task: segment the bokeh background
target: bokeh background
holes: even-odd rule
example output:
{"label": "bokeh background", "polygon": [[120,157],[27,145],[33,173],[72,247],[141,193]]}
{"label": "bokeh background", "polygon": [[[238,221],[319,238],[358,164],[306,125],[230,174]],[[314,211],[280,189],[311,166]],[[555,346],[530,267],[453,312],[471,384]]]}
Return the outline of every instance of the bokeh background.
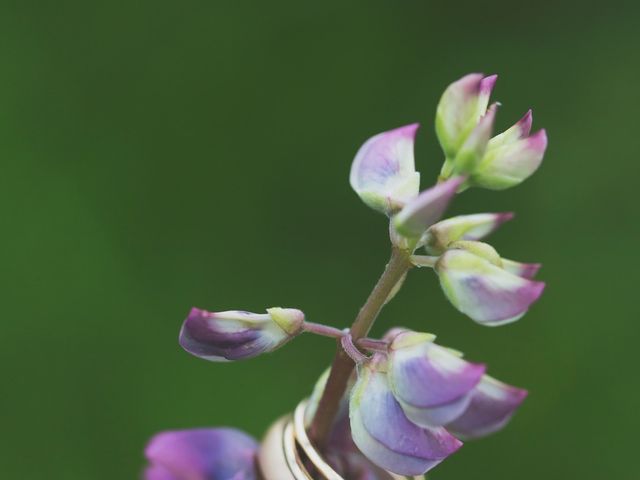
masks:
{"label": "bokeh background", "polygon": [[0,184],[2,315],[0,338],[0,477],[15,479],[136,479],[143,465],[142,449],[154,431],[208,425],[233,425],[260,436],[272,420],[291,409],[306,394],[333,354],[333,342],[305,335],[275,354],[244,363],[217,365],[189,356],[177,346],[178,328],[189,308],[260,310],[275,305],[302,307],[310,319],[344,327],[352,320],[388,258],[386,219],[365,207],[348,186],[348,170],[356,149],[370,135],[415,121],[423,122],[415,152],[425,187],[434,180],[442,159],[433,130],[434,108],[446,84],[471,71],[500,74],[494,97],[503,103],[497,127],[507,127],[533,106],[535,127],[547,127],[551,144],[542,169],[522,186],[500,193],[472,189],[456,200],[452,213],[514,210],[518,216],[490,240],[506,257],[545,263],[540,276],[549,283],[545,296],[520,323],[496,329],[482,328],[450,308],[430,271],[413,271],[402,293],[382,312],[375,333],[395,324],[436,332],[442,342],[465,352],[470,359],[487,362],[495,376],[531,390],[531,395],[508,429],[486,440],[469,444],[433,472],[433,479],[637,479],[640,393],[638,374],[639,313],[637,180],[640,173],[637,2],[447,2],[371,0],[335,1],[30,2],[2,1],[0,7]]}

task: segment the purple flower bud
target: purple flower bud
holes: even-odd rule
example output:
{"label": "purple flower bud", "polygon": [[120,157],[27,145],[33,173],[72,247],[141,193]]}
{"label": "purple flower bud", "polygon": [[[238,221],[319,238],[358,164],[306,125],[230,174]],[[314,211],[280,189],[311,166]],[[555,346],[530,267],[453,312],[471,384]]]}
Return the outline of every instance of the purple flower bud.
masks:
{"label": "purple flower bud", "polygon": [[395,337],[390,346],[388,372],[391,389],[407,417],[414,423],[421,426],[442,426],[459,417],[467,408],[471,399],[471,394],[485,372],[485,365],[469,363],[449,349],[437,345],[430,340],[422,338],[425,334],[414,332],[404,332]]}
{"label": "purple flower bud", "polygon": [[418,238],[424,233],[427,228],[440,219],[456,192],[458,188],[464,181],[465,177],[454,177],[420,193],[421,194],[408,203],[393,219],[393,226],[398,233],[409,238]]}
{"label": "purple flower bud", "polygon": [[420,175],[415,169],[414,154],[414,143],[415,135],[419,125],[413,124],[379,134],[366,141],[358,151],[352,165],[350,175],[350,184],[363,201],[369,206],[386,214],[390,215],[401,208],[410,200],[418,194]]}
{"label": "purple flower bud", "polygon": [[443,94],[438,105],[436,116],[436,133],[447,158],[452,160],[457,156],[460,149],[477,125],[480,119],[486,112],[489,98],[497,78],[496,74],[485,78],[482,74],[476,73],[468,75],[449,85]]}
{"label": "purple flower bud", "polygon": [[447,428],[456,434],[467,439],[479,438],[495,432],[503,428],[509,421],[517,409],[527,396],[528,392],[501,382],[489,376],[485,375],[474,391],[468,408],[462,415],[448,425]]}
{"label": "purple flower bud", "polygon": [[445,294],[454,307],[480,324],[491,326],[501,325],[515,321],[524,315],[528,309],[541,295],[545,287],[544,283],[530,280],[512,273],[503,267],[502,261],[493,248],[480,242],[463,241],[454,243],[440,258],[436,264],[436,270],[439,276],[441,285]]}
{"label": "purple flower bud", "polygon": [[427,252],[433,255],[438,255],[443,253],[451,243],[461,240],[471,240],[475,241],[480,240],[487,236],[505,222],[513,218],[513,213],[506,212],[504,213],[486,213],[456,216],[439,222],[431,226],[425,233],[423,240],[424,245]]}
{"label": "purple flower bud", "polygon": [[285,308],[274,308],[268,309],[266,314],[258,314],[240,311],[208,312],[194,307],[183,324],[179,338],[180,345],[191,354],[210,361],[228,361],[245,359],[254,357],[266,352],[270,352],[280,347],[302,331],[304,315],[300,310]]}
{"label": "purple flower bud", "polygon": [[218,428],[214,429],[199,429],[163,432],[154,436],[147,445],[145,455],[150,463],[144,474],[145,480],[253,480],[257,479],[254,463],[258,445],[254,439],[241,431],[229,428]]}
{"label": "purple flower bud", "polygon": [[369,460],[380,467],[400,475],[420,475],[434,467],[461,447],[462,443],[441,427],[430,428],[420,427],[409,420],[390,390],[385,373],[379,369],[380,365],[373,361],[358,367],[358,379],[351,393],[350,406],[350,422],[353,439],[356,445]]}
{"label": "purple flower bud", "polygon": [[534,173],[541,164],[547,145],[547,137],[544,129],[529,136],[532,122],[532,114],[530,109],[521,120],[503,133],[492,138],[489,142],[484,156],[472,173],[470,181],[471,185],[497,190],[505,189],[517,185]]}

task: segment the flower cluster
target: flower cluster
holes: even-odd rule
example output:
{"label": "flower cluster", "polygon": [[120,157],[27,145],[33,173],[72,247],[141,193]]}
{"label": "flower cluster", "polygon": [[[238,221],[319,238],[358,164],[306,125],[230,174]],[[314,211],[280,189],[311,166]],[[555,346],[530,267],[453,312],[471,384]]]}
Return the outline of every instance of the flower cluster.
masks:
{"label": "flower cluster", "polygon": [[[382,339],[362,338],[381,310],[401,286],[409,268],[430,266],[438,276],[445,296],[457,310],[481,325],[496,326],[517,321],[542,294],[545,284],[533,279],[541,265],[518,262],[501,257],[495,249],[482,240],[514,216],[510,213],[484,213],[465,215],[440,220],[455,195],[475,186],[498,191],[521,183],[539,167],[548,142],[544,129],[530,135],[532,120],[531,111],[506,131],[494,136],[493,127],[499,103],[488,104],[497,77],[471,73],[450,85],[441,97],[436,114],[436,132],[445,157],[437,184],[420,193],[420,174],[415,170],[414,141],[419,127],[416,123],[379,134],[366,141],[356,154],[350,173],[350,184],[364,203],[388,217],[393,257],[401,259],[391,282],[382,277],[351,329],[344,330],[307,321],[302,310],[274,307],[261,314],[239,311],[209,312],[194,307],[183,324],[179,338],[180,345],[191,354],[215,362],[247,359],[275,350],[304,331],[335,338],[353,362],[347,371],[348,385],[341,384],[326,372],[319,380],[306,408],[306,421],[311,426],[328,402],[321,402],[326,395],[336,395],[337,410],[329,412],[331,422],[323,455],[346,479],[381,480],[393,475],[421,476],[460,448],[463,440],[482,437],[503,428],[527,395],[526,391],[503,383],[487,375],[485,364],[467,362],[461,353],[434,343],[435,335],[398,328],[391,329]],[[154,437],[145,451],[150,464],[145,473],[145,480],[251,480],[260,477],[256,469],[257,442],[240,431],[222,428],[165,432]],[[333,369],[343,368],[334,362]]]}
{"label": "flower cluster", "polygon": [[463,445],[459,438],[478,438],[494,432],[503,427],[526,396],[527,392],[500,382],[485,374],[485,365],[466,362],[458,352],[435,344],[431,335],[406,330],[389,337],[388,352],[375,354],[358,364],[357,379],[350,396],[350,423],[353,440],[360,450],[378,465],[392,472],[405,475],[418,475],[428,471]]}

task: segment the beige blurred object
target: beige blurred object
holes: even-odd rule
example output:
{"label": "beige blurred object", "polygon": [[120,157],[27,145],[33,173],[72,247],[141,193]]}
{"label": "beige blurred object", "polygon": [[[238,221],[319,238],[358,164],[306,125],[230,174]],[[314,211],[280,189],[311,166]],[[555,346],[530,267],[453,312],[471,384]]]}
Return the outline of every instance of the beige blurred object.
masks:
{"label": "beige blurred object", "polygon": [[[321,456],[313,446],[307,435],[304,423],[304,415],[307,401],[303,401],[297,407],[293,415],[282,417],[271,426],[263,440],[258,457],[258,462],[263,480],[350,480],[339,475]],[[388,473],[388,478],[380,480],[424,480],[424,477],[406,477]],[[305,465],[314,467],[314,477]]]}

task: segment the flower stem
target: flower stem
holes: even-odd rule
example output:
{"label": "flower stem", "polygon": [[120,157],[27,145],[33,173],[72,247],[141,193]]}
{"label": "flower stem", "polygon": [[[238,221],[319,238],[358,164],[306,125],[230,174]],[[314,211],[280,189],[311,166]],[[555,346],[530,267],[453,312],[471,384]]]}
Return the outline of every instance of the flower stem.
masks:
{"label": "flower stem", "polygon": [[411,257],[411,261],[413,265],[419,267],[419,268],[424,267],[434,268],[439,258],[438,256],[413,255]]}
{"label": "flower stem", "polygon": [[[338,348],[333,361],[330,374],[315,415],[310,426],[310,435],[317,447],[321,449],[324,447],[334,419],[339,407],[339,403],[346,390],[349,378],[354,368],[354,362],[345,352],[339,341]],[[409,253],[393,247],[390,259],[385,269],[356,318],[350,329],[351,338],[354,343],[368,334],[391,291],[402,277],[412,266]]]}
{"label": "flower stem", "polygon": [[303,326],[303,330],[307,332],[322,336],[339,339],[345,335],[345,331],[331,326],[310,322],[305,321]]}
{"label": "flower stem", "polygon": [[367,338],[362,338],[357,341],[357,347],[370,351],[377,352],[383,352],[383,353],[388,351],[389,342],[383,340]]}

